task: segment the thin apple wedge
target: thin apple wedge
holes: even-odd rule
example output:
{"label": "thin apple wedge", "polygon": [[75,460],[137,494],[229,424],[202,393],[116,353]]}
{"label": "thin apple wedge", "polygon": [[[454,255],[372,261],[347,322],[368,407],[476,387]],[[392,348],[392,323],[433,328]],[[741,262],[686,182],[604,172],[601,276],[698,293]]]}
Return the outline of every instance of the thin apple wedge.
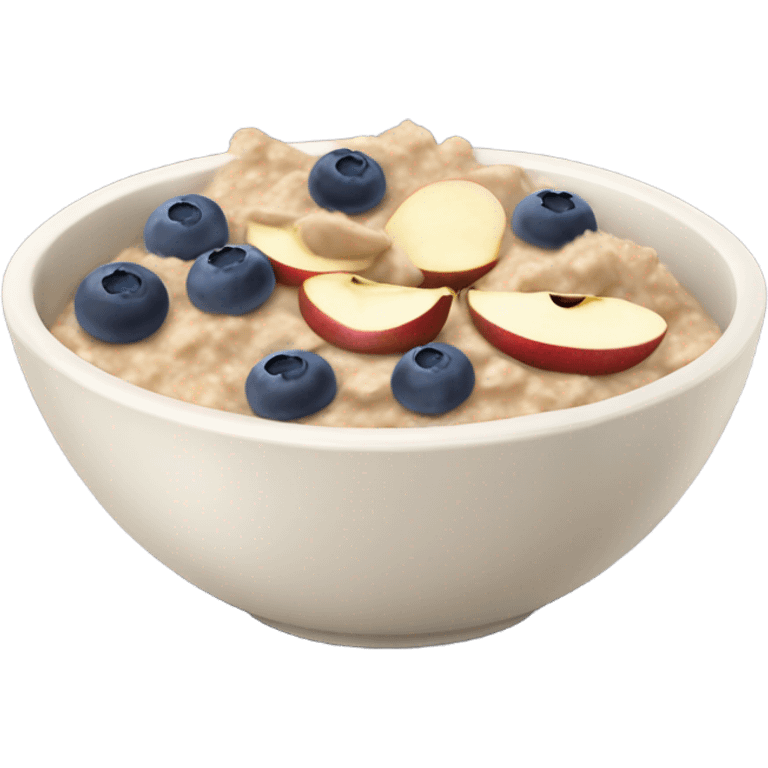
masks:
{"label": "thin apple wedge", "polygon": [[358,259],[330,259],[313,253],[304,243],[296,226],[272,226],[260,223],[252,222],[248,225],[247,242],[263,251],[272,265],[277,281],[288,286],[298,286],[306,279],[315,275],[342,271],[354,273],[366,270],[375,262],[378,254],[369,254]]}
{"label": "thin apple wedge", "polygon": [[436,182],[421,188],[408,197],[392,215],[385,227],[386,231],[425,277],[421,287],[449,286],[456,291],[466,287],[492,269],[498,260],[499,249],[507,222],[504,209],[499,201],[486,187],[472,181],[453,179]]}
{"label": "thin apple wedge", "polygon": [[543,292],[496,292],[471,289],[466,294],[470,317],[481,335],[499,350],[528,365],[552,371],[590,375],[604,375],[628,369],[641,362],[657,348],[666,333],[667,324],[660,315],[639,305],[617,298]]}
{"label": "thin apple wedge", "polygon": [[330,273],[309,278],[302,283],[298,295],[300,312],[312,330],[331,344],[350,351],[379,354],[403,353],[414,347],[428,343],[436,337],[446,322],[455,293],[452,289],[445,287],[429,289],[379,283],[348,273]]}

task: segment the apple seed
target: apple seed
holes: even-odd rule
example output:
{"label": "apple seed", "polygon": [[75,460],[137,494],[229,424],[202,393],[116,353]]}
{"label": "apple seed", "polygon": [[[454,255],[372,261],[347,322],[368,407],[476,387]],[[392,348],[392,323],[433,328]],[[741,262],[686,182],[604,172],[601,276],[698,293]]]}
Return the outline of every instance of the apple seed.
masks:
{"label": "apple seed", "polygon": [[568,296],[553,294],[549,293],[551,300],[558,306],[568,308],[575,306],[582,302],[586,296]]}

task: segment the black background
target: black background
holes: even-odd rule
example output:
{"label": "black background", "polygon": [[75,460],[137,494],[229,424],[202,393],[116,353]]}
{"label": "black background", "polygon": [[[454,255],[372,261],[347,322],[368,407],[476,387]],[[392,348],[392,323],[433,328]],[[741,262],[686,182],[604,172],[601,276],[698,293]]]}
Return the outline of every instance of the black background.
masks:
{"label": "black background", "polygon": [[[116,119],[102,115],[72,124],[60,121],[15,127],[13,133],[22,166],[43,171],[26,183],[22,202],[9,225],[13,233],[9,254],[33,228],[67,204],[98,187],[137,172],[190,157],[225,151],[230,134],[241,125],[257,125],[278,139],[293,140],[379,132],[407,117],[429,127],[439,140],[458,133],[477,145],[542,152],[619,171],[671,192],[707,212],[741,237],[755,254],[758,245],[751,237],[755,201],[751,197],[751,169],[712,154],[684,128],[665,130],[663,145],[657,125],[615,121],[581,126],[581,131],[559,119],[546,129],[495,115],[483,117],[459,109],[456,119],[411,111],[393,112],[384,119],[354,115],[343,122],[310,119],[287,131],[283,115],[273,122],[258,109],[252,114],[219,114],[203,120],[151,119],[139,115]],[[30,449],[14,453],[6,462],[8,476],[26,476],[30,485],[21,526],[28,529],[20,552],[30,566],[47,574],[48,588],[26,596],[25,602],[45,624],[65,621],[69,635],[85,643],[113,644],[117,647],[193,645],[230,652],[271,650],[359,654],[361,649],[344,649],[300,640],[265,627],[244,614],[195,589],[153,559],[119,529],[88,493],[59,451],[32,402],[7,343],[5,368],[14,414],[19,413]],[[723,495],[726,478],[730,482],[751,453],[749,436],[764,425],[763,399],[760,395],[761,355],[730,426],[702,474],[675,510],[648,539],[601,577],[507,631],[478,641],[430,649],[430,654],[479,654],[493,650],[518,655],[539,653],[543,643],[561,643],[564,649],[576,639],[589,646],[619,645],[633,650],[662,643],[674,652],[698,641],[705,624],[728,605],[727,594],[738,585],[738,576],[723,565],[725,555],[737,547],[744,521],[759,513],[748,497],[758,484],[754,474],[745,473],[738,494]]]}

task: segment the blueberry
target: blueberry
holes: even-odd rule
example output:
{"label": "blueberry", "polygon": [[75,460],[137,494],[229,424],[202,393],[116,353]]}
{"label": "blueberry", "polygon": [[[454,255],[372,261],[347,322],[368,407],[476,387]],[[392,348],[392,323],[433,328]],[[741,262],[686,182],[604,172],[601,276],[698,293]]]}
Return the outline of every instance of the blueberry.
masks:
{"label": "blueberry", "polygon": [[202,254],[196,259],[187,276],[186,287],[188,296],[192,304],[202,311],[217,314],[242,315],[252,311],[265,302],[273,292],[276,281],[272,266],[264,253],[251,245],[228,245]]}
{"label": "blueberry", "polygon": [[348,214],[362,213],[376,206],[383,199],[386,189],[385,177],[380,165],[372,158],[364,153],[343,148],[329,152],[318,160],[311,170],[308,181],[310,195],[319,206],[332,211],[338,210]]}
{"label": "blueberry", "polygon": [[253,367],[246,380],[245,392],[249,405],[255,414],[264,418],[286,421],[310,415],[324,408],[334,399],[337,389],[336,379],[333,370],[328,362],[317,354],[302,350],[284,350],[266,356]]}
{"label": "blueberry", "polygon": [[142,266],[128,262],[114,262],[99,266],[86,276],[77,289],[74,302],[75,313],[78,323],[87,333],[100,340],[112,343],[130,343],[144,339],[160,328],[166,318],[170,304],[167,290],[161,279],[156,274]]}
{"label": "blueberry", "polygon": [[536,246],[551,249],[558,248],[571,241],[588,230],[597,230],[596,218],[589,204],[581,197],[572,193],[547,189],[530,194],[520,202],[514,210],[511,223],[514,234],[521,239]]}
{"label": "blueberry", "polygon": [[175,256],[183,260],[190,260],[209,250],[225,245],[229,237],[228,225],[224,212],[215,201],[198,194],[188,194],[169,199],[156,208],[149,217],[144,228],[144,240],[146,251],[161,256]]}
{"label": "blueberry", "polygon": [[391,386],[394,397],[406,408],[421,414],[436,415],[444,413],[457,407],[467,399],[473,390],[475,381],[474,369],[470,360],[461,350],[451,345],[434,342],[426,345],[415,347],[404,354],[395,367],[391,379]]}

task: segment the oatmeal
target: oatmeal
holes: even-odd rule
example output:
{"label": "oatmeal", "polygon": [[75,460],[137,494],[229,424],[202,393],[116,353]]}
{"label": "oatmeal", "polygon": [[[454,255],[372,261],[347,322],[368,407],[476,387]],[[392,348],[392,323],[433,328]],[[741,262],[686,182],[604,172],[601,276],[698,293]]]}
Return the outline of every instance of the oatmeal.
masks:
{"label": "oatmeal", "polygon": [[[627,300],[658,313],[668,324],[662,343],[645,360],[623,372],[597,376],[553,372],[530,367],[500,352],[480,334],[470,319],[465,291],[453,300],[447,320],[434,341],[456,346],[470,359],[475,375],[475,387],[463,404],[440,416],[426,416],[405,409],[393,396],[390,381],[401,354],[363,354],[342,349],[325,341],[309,327],[299,311],[298,287],[279,283],[263,305],[242,316],[210,314],[198,310],[187,297],[186,278],[194,262],[152,255],[139,244],[115,255],[114,261],[136,262],[159,276],[167,288],[171,304],[165,322],[152,336],[129,345],[100,342],[81,329],[70,301],[50,332],[77,355],[110,374],[160,394],[208,407],[253,416],[243,386],[253,366],[268,354],[287,349],[310,350],[325,359],[334,370],[339,391],[328,407],[295,422],[323,426],[360,427],[412,427],[480,422],[582,405],[625,393],[663,377],[700,356],[718,340],[721,330],[661,262],[653,249],[600,231],[587,231],[556,250],[540,248],[522,241],[506,226],[495,266],[472,284],[479,290],[593,295]],[[250,225],[273,227],[294,225],[304,244],[319,256],[349,263],[368,258],[370,266],[358,273],[364,278],[384,283],[418,287],[423,275],[387,235],[385,226],[404,199],[425,185],[447,179],[463,179],[481,184],[501,202],[508,223],[518,203],[538,188],[524,170],[510,165],[484,166],[475,161],[471,144],[457,136],[437,144],[428,131],[408,121],[380,135],[346,140],[343,146],[366,153],[380,165],[386,177],[386,194],[378,206],[352,217],[320,208],[308,193],[308,177],[317,159],[251,128],[236,132],[229,147],[234,159],[219,171],[203,194],[218,202],[228,218],[230,243],[246,243]]]}

